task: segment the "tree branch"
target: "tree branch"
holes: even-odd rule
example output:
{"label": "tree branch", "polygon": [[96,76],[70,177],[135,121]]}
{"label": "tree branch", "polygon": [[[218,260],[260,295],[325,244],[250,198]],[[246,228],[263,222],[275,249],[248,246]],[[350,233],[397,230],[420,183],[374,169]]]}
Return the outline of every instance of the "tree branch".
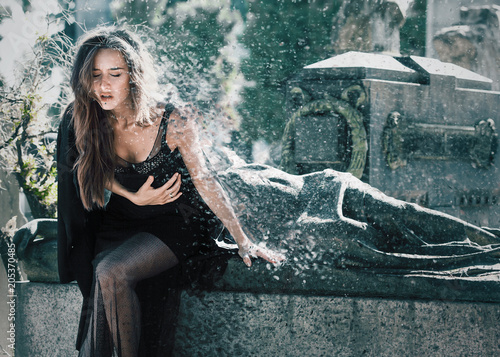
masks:
{"label": "tree branch", "polygon": [[7,141],[0,145],[0,150],[1,150],[11,145],[15,140],[18,137],[20,128],[22,127],[21,123],[15,127],[14,132]]}

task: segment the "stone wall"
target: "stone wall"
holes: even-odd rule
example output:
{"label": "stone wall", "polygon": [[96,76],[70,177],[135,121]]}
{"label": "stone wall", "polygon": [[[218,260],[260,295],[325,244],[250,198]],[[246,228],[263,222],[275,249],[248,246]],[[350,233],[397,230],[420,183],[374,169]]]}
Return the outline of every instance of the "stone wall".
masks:
{"label": "stone wall", "polygon": [[492,356],[500,354],[498,323],[500,316],[500,306],[496,304],[484,304],[349,297],[284,295],[214,292],[201,297],[183,296],[176,337],[175,356],[263,356],[268,355],[288,357],[319,356]]}
{"label": "stone wall", "polygon": [[[500,304],[429,300],[417,300],[364,297],[323,296],[215,291],[196,297],[183,292],[177,329],[174,356],[261,356],[268,355],[288,357],[299,356],[473,356],[500,356],[500,331],[497,326],[500,319]],[[74,347],[81,298],[76,284],[59,284],[26,283],[18,285],[19,302],[17,332],[17,357],[66,357],[77,356]]]}

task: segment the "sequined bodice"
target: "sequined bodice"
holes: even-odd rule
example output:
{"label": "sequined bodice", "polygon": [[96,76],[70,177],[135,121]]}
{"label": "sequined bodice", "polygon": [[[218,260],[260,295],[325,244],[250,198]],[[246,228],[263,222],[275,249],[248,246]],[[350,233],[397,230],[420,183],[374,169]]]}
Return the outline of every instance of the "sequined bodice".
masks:
{"label": "sequined bodice", "polygon": [[137,219],[157,217],[167,213],[185,215],[187,211],[191,212],[195,210],[200,212],[209,210],[195,188],[178,148],[172,151],[167,144],[166,137],[169,116],[173,110],[172,106],[167,106],[152,150],[147,159],[139,163],[131,163],[121,158],[117,158],[117,165],[115,169],[115,178],[122,186],[135,193],[145,182],[149,176],[154,176],[152,187],[157,188],[163,185],[177,172],[181,175],[181,189],[182,195],[175,201],[164,205],[144,206],[137,206],[120,195],[112,194],[107,207],[108,214],[121,219]]}
{"label": "sequined bodice", "polygon": [[166,142],[166,135],[168,123],[168,119],[174,107],[167,106],[165,113],[162,119],[154,145],[147,159],[139,163],[131,163],[117,156],[117,165],[115,168],[115,176],[118,181],[127,188],[134,191],[139,188],[138,182],[144,182],[148,176],[154,176],[153,187],[158,187],[164,184],[176,172],[183,174],[187,174],[187,170],[180,154],[177,149],[172,152]]}

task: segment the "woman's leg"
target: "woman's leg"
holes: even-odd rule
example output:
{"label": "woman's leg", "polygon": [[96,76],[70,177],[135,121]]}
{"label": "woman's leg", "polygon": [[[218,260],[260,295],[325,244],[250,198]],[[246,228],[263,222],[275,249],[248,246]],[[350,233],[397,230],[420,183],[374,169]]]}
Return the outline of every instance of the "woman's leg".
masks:
{"label": "woman's leg", "polygon": [[[101,343],[106,344],[106,337],[101,335],[108,333],[103,326],[103,319],[107,322],[114,346],[119,357],[137,356],[140,336],[141,319],[139,302],[135,290],[137,282],[156,275],[178,264],[178,259],[167,245],[158,238],[148,233],[140,233],[130,238],[114,249],[107,250],[99,254],[94,261],[95,269],[95,276],[94,299],[93,303],[94,313],[92,324],[92,335],[87,335],[87,342],[79,353],[84,356],[107,356],[102,351],[107,350],[106,346],[97,346]],[[94,352],[81,354],[89,347]]]}

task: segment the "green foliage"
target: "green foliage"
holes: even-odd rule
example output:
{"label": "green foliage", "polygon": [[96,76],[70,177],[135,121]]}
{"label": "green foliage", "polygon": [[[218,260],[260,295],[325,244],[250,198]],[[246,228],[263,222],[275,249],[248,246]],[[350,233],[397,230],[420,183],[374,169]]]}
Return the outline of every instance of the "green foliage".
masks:
{"label": "green foliage", "polygon": [[243,102],[239,109],[243,116],[242,130],[246,133],[248,141],[263,138],[270,142],[280,140],[286,120],[283,114],[284,88],[285,81],[304,66],[326,58],[331,54],[331,33],[332,20],[339,8],[341,2],[324,0],[312,1],[271,1],[267,2],[254,0],[249,2],[249,10],[246,29],[241,41],[251,51],[249,59],[245,61],[242,70],[247,80],[256,83],[254,87],[245,89]]}
{"label": "green foliage", "polygon": [[[57,189],[55,157],[55,140],[48,140],[47,136],[51,134],[55,136],[58,115],[52,116],[51,111],[60,112],[66,101],[66,93],[60,91],[56,98],[48,98],[48,92],[58,86],[65,87],[51,78],[57,70],[61,73],[70,73],[66,70],[71,62],[72,46],[70,39],[58,32],[54,35],[38,34],[31,46],[31,52],[24,56],[24,61],[16,72],[15,79],[8,82],[2,81],[0,88],[0,161],[2,168],[13,174],[25,194],[34,217],[39,218],[55,217],[56,213]],[[46,21],[59,21],[60,17],[48,17]]]}
{"label": "green foliage", "polygon": [[[147,32],[151,46],[156,58],[160,76],[160,83],[171,83],[179,89],[184,100],[195,101],[199,103],[210,102],[211,107],[215,104],[226,109],[231,107],[229,95],[238,79],[239,67],[239,59],[224,49],[232,45],[237,47],[237,30],[242,27],[243,21],[239,12],[231,8],[230,0],[216,0],[209,2],[201,0],[194,0],[186,2],[149,1],[147,5],[139,2],[123,3],[114,9],[114,15],[117,22],[125,22],[129,24],[142,25],[142,31],[145,24],[152,29]],[[239,121],[235,114],[234,121]]]}
{"label": "green foliage", "polygon": [[[188,88],[185,94],[196,100],[210,100],[226,109],[236,122],[240,122],[241,135],[248,143],[262,138],[269,142],[279,142],[286,122],[283,108],[285,92],[284,83],[306,65],[334,56],[332,45],[332,27],[342,0],[227,0],[151,1],[120,2],[115,8],[116,20],[124,19],[128,22],[150,26],[161,65],[161,73],[166,73],[165,82],[170,82],[181,88]],[[425,44],[425,0],[415,0],[411,14],[401,34],[402,53],[423,55]],[[243,30],[237,30],[244,21]]]}
{"label": "green foliage", "polygon": [[0,155],[2,159],[4,168],[13,173],[19,185],[23,189],[35,217],[54,217],[57,195],[56,171],[54,157],[55,142],[48,146],[43,143],[43,136],[56,130],[47,123],[49,119],[43,115],[44,106],[41,102],[41,96],[19,92],[12,92],[8,94],[2,88],[0,95],[2,110],[0,116],[0,121],[2,129],[2,141],[0,145]]}
{"label": "green foliage", "polygon": [[426,28],[426,0],[415,0],[409,12],[409,16],[407,17],[403,26],[400,31],[400,52],[404,55],[410,55],[425,56]]}

